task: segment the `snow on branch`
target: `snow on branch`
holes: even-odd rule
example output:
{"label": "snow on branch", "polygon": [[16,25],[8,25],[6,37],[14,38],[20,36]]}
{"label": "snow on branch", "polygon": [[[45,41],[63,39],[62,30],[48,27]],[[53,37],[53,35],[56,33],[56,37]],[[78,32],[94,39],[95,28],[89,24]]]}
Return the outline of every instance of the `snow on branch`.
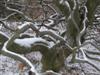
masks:
{"label": "snow on branch", "polygon": [[[20,40],[16,39],[17,37],[20,36],[21,33],[25,32],[27,29],[30,28],[30,25],[28,25],[29,23],[24,24],[22,27],[19,28],[10,39],[7,42],[6,41],[1,51],[2,53],[3,54],[9,57],[15,58],[14,59],[20,60],[22,62],[25,63],[27,66],[29,66],[31,69],[31,71],[37,73],[36,70],[34,68],[33,64],[27,59],[24,56],[22,56],[19,54],[9,51],[7,48],[13,44],[13,42],[15,40],[15,42],[19,44],[20,43],[21,45],[23,45],[23,43],[24,43],[25,46],[30,46],[30,44],[35,43],[35,42],[40,42],[40,41],[43,42],[47,44],[47,42],[41,38],[34,38],[34,39],[30,38],[30,40],[29,39]],[[3,34],[4,36],[7,36],[2,33],[0,33]],[[35,74],[38,75],[38,74]],[[24,42],[22,43],[22,42]],[[25,43],[25,42],[27,42]],[[15,39],[16,39],[16,40]],[[20,41],[20,42],[19,42]],[[28,42],[27,41],[28,41]],[[27,43],[27,44],[26,44]]]}
{"label": "snow on branch", "polygon": [[48,19],[49,23],[44,24],[47,26],[50,26],[54,24],[54,21],[50,19]]}
{"label": "snow on branch", "polygon": [[94,68],[100,72],[100,70],[97,65],[87,58],[87,60],[85,59],[83,59],[76,57],[76,62],[81,63],[87,63],[94,67]]}
{"label": "snow on branch", "polygon": [[88,51],[86,49],[86,53],[94,55],[100,55],[100,52],[96,52]]}
{"label": "snow on branch", "polygon": [[[34,26],[34,23],[31,23],[31,22],[26,22],[26,23],[19,27],[19,29],[17,29],[13,36],[4,45],[2,49],[2,54],[9,56],[9,57],[12,57],[12,58],[17,59],[28,65],[34,73],[34,67],[31,62],[24,57],[19,54],[9,51],[7,48],[9,48],[12,45],[15,40],[16,43],[21,44],[23,46],[24,45],[24,46],[28,46],[29,47],[32,43],[35,43],[35,42],[40,42],[40,41],[45,43],[48,43],[44,39],[41,38],[30,38],[30,40],[29,39],[23,39],[23,40],[20,40],[20,39],[15,39],[19,37],[21,33],[24,33],[26,30],[30,28],[32,29],[35,31],[35,30],[38,30],[36,27],[36,26]],[[46,31],[46,32],[40,32],[39,30],[38,33],[42,33],[42,35],[46,35],[47,34],[57,38],[56,39],[61,41],[66,41],[63,38],[56,34],[52,32]],[[27,42],[27,44],[25,43],[24,42]],[[23,42],[23,41],[25,41]],[[28,41],[28,42],[27,41]],[[23,42],[23,43],[22,43]],[[24,44],[23,43],[24,43]],[[68,47],[69,47],[69,46]]]}
{"label": "snow on branch", "polygon": [[84,15],[84,19],[82,25],[83,23],[83,28],[77,36],[76,41],[77,41],[77,45],[81,45],[81,39],[82,35],[86,32],[86,28],[87,16],[87,8],[88,7],[84,6],[85,11]]}
{"label": "snow on branch", "polygon": [[65,5],[69,8],[69,12],[71,12],[71,8],[68,2],[69,1],[65,1]]}
{"label": "snow on branch", "polygon": [[55,39],[65,43],[65,44],[68,48],[68,49],[72,51],[72,47],[69,45],[68,45],[66,40],[64,40],[64,38],[59,35],[58,35],[51,31],[41,31],[39,34],[40,36],[49,35]]}
{"label": "snow on branch", "polygon": [[96,57],[91,56],[88,54],[87,53],[93,54],[94,56],[94,54],[99,55],[100,55],[100,53],[95,52],[91,52],[83,49],[80,47],[83,47],[88,44],[90,44],[95,47],[99,52],[100,50],[95,44],[94,44],[90,42],[87,42],[83,43],[79,48],[78,46],[78,50],[80,48],[81,53],[82,51],[83,59],[78,57],[77,53],[75,58],[76,60],[76,62],[81,63],[87,63],[94,67],[96,70],[100,71],[100,69],[96,64],[91,61],[91,60],[100,61],[100,59]]}
{"label": "snow on branch", "polygon": [[36,73],[36,75],[38,75],[37,72],[34,67],[32,63],[27,59],[23,56],[19,54],[12,52],[8,50],[7,51],[7,47],[6,49],[7,45],[9,42],[8,41],[6,42],[5,43],[3,47],[1,53],[2,51],[2,54],[7,56],[13,58],[22,62],[26,65],[30,67],[32,72]]}
{"label": "snow on branch", "polygon": [[5,34],[5,33],[0,31],[0,37],[1,35],[9,39],[9,36]]}
{"label": "snow on branch", "polygon": [[[98,58],[91,57],[91,56],[87,54],[95,54],[100,55],[100,53],[95,52],[91,52],[83,49],[82,47],[83,47],[88,44],[90,44],[96,48],[97,48],[99,52],[100,50],[100,48],[99,48],[94,44],[90,42],[86,42],[82,43],[81,40],[81,39],[83,35],[86,31],[87,14],[88,13],[87,8],[88,7],[84,6],[85,11],[84,16],[84,18],[82,22],[82,27],[83,25],[82,29],[80,29],[76,21],[75,20],[74,14],[75,15],[76,15],[75,12],[77,9],[77,0],[73,0],[73,4],[74,3],[72,10],[70,4],[67,0],[66,1],[62,0],[60,0],[60,4],[63,4],[63,2],[68,9],[70,14],[69,15],[67,19],[67,22],[70,22],[71,19],[73,23],[78,32],[78,36],[77,34],[76,37],[77,47],[73,48],[67,43],[67,40],[66,40],[61,36],[53,31],[54,29],[55,31],[57,30],[53,27],[57,27],[57,25],[63,20],[64,22],[65,18],[64,16],[62,19],[62,16],[58,14],[56,10],[50,5],[49,4],[45,4],[45,2],[42,3],[42,7],[44,8],[46,6],[53,10],[56,13],[52,15],[48,18],[47,19],[47,14],[44,15],[46,15],[45,18],[46,19],[42,21],[42,23],[40,29],[39,28],[39,27],[32,18],[29,17],[22,12],[16,9],[11,8],[7,6],[7,3],[6,5],[6,9],[10,11],[14,11],[15,12],[11,14],[6,17],[7,18],[0,19],[1,23],[5,26],[4,27],[10,30],[13,30],[6,26],[5,25],[2,21],[4,21],[8,19],[10,17],[16,14],[17,13],[23,16],[26,22],[20,26],[17,27],[19,28],[15,30],[14,35],[10,38],[3,33],[1,31],[0,34],[8,38],[9,38],[7,42],[6,41],[1,51],[3,55],[4,54],[5,55],[21,61],[26,64],[26,65],[30,67],[31,71],[37,73],[37,72],[31,62],[23,56],[22,56],[19,54],[9,51],[8,49],[13,43],[13,42],[19,45],[24,47],[28,47],[28,48],[32,46],[32,45],[36,45],[41,44],[46,46],[44,47],[52,48],[52,43],[55,47],[57,44],[56,40],[57,41],[61,42],[59,43],[64,43],[64,44],[70,51],[74,51],[72,52],[73,54],[73,58],[75,58],[77,62],[82,63],[87,63],[91,65],[97,69],[99,72],[100,70],[95,63],[93,63],[90,59],[98,61],[100,61],[100,59]],[[23,33],[27,30],[29,29],[30,27],[34,32],[35,30],[36,36],[36,37],[20,39],[17,37],[19,37],[21,33]],[[77,50],[81,51],[82,55],[83,55],[83,59],[78,57],[77,53],[76,52]],[[45,38],[43,39],[44,35],[46,38],[46,34],[51,40],[52,38],[53,43],[49,41],[48,42]],[[50,73],[54,73],[55,75],[59,75],[58,74],[52,71],[49,71],[45,73],[48,73],[46,74]],[[43,28],[41,31],[41,27],[43,27],[48,28],[44,30]],[[48,12],[44,10],[45,13]],[[47,21],[45,22],[43,21]],[[75,55],[74,53],[75,51]],[[48,24],[47,22],[48,21]]]}
{"label": "snow on branch", "polygon": [[41,38],[36,37],[34,38],[29,38],[19,39],[15,39],[14,42],[19,45],[25,47],[27,47],[32,48],[30,47],[36,43],[41,42],[42,44],[42,42],[46,44],[48,47],[49,43],[47,41]]}

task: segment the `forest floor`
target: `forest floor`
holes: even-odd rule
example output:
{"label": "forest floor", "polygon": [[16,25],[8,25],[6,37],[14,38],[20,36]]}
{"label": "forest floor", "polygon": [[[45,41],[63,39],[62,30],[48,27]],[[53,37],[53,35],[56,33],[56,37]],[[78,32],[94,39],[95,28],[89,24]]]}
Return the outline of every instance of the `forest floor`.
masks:
{"label": "forest floor", "polygon": [[[1,55],[0,56],[0,75],[28,75],[29,70],[28,69],[26,66],[25,68],[22,72],[19,68],[19,64],[22,63],[18,61],[8,57]],[[61,69],[61,72],[63,72],[63,75],[100,75],[100,72],[96,71],[93,67],[88,64],[84,63],[83,65],[83,63],[79,64],[78,63],[74,64],[69,64],[68,62],[70,59],[70,55],[68,59],[66,59],[65,64],[69,65],[70,66],[74,66],[72,68],[68,68],[67,66],[67,69],[63,69],[65,68]],[[96,48],[89,44],[85,46],[84,45],[84,49],[93,51],[97,51]],[[100,62],[92,61],[96,63],[99,68],[100,68]],[[90,43],[92,40],[90,41],[89,39]],[[98,59],[100,57],[99,55]],[[100,42],[100,39],[98,39],[99,40]],[[34,55],[29,55],[32,56]],[[95,57],[97,57],[96,55]]]}

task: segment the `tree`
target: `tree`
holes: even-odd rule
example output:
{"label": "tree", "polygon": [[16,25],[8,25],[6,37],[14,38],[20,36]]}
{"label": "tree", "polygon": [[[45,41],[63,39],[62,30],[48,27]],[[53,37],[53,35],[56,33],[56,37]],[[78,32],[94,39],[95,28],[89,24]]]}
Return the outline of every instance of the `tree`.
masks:
{"label": "tree", "polygon": [[[83,48],[85,45],[90,44],[95,47],[99,52],[100,48],[98,46],[91,42],[85,42],[85,38],[84,37],[86,34],[86,30],[90,27],[92,27],[92,24],[91,26],[94,16],[94,12],[97,6],[99,5],[100,1],[98,0],[92,0],[94,1],[89,0],[82,2],[80,1],[82,0],[57,0],[49,1],[39,0],[39,2],[35,1],[40,4],[39,8],[41,12],[42,10],[42,14],[38,14],[35,18],[33,18],[33,14],[27,14],[32,12],[33,11],[24,13],[25,10],[29,8],[34,8],[31,6],[25,4],[28,2],[30,3],[32,1],[23,1],[25,2],[24,4],[22,0],[22,3],[24,5],[19,5],[21,2],[16,2],[15,0],[11,1],[10,0],[8,1],[4,0],[4,5],[2,5],[6,10],[10,12],[10,14],[8,15],[4,18],[1,17],[0,22],[4,28],[5,27],[9,31],[11,32],[13,36],[11,37],[7,37],[3,34],[0,35],[0,39],[2,39],[0,47],[1,51],[0,52],[1,53],[5,55],[13,58],[19,60],[28,66],[29,66],[31,71],[33,72],[35,71],[34,67],[30,61],[26,58],[20,55],[21,54],[26,54],[33,51],[39,51],[41,52],[43,56],[41,61],[43,65],[43,71],[52,70],[56,72],[60,72],[59,71],[64,64],[65,58],[68,58],[69,55],[72,55],[72,59],[71,62],[74,63],[76,62],[81,63],[87,63],[91,65],[97,69],[99,72],[100,70],[100,68],[96,67],[98,66],[89,59],[92,59],[98,61],[100,61],[100,59],[91,57],[90,58],[89,54],[95,54],[100,55],[100,53],[98,52],[93,52],[85,50]],[[13,21],[13,17],[15,21],[22,22],[22,24],[21,26],[17,26],[17,28],[13,29],[7,25],[5,25],[4,21]],[[20,36],[23,35],[30,27],[31,29],[31,33],[33,33],[33,35],[32,36],[28,35]],[[77,56],[79,54],[83,55],[83,59],[82,59]],[[43,18],[41,19],[37,17],[42,16]],[[55,6],[53,6],[49,3],[51,3]],[[27,41],[28,43],[28,46],[27,43],[26,45]],[[28,42],[28,41],[30,40],[30,42]],[[24,43],[24,44],[22,43],[23,41]],[[77,16],[77,20],[76,18]],[[16,19],[17,17],[17,21]]]}

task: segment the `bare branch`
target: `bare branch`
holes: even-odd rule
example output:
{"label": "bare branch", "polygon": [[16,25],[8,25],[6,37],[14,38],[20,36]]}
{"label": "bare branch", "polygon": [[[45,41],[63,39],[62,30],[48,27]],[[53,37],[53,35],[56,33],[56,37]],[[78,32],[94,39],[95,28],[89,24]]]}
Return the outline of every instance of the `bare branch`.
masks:
{"label": "bare branch", "polygon": [[74,14],[77,7],[76,0],[74,0],[74,6],[72,11],[71,9],[68,11],[71,11],[67,21],[69,21],[71,19],[73,22],[78,32],[80,31],[80,30],[77,23],[76,22],[74,18]]}
{"label": "bare branch", "polygon": [[77,36],[76,38],[77,44],[79,47],[81,44],[81,39],[82,35],[86,32],[86,27],[87,15],[87,10],[86,6],[84,6],[85,10],[85,12],[84,17],[85,17],[83,21],[83,28]]}
{"label": "bare branch", "polygon": [[0,19],[0,21],[4,21],[10,18],[10,17],[15,15],[16,13],[15,12],[2,19]]}
{"label": "bare branch", "polygon": [[43,31],[39,33],[40,36],[49,35],[57,40],[60,40],[61,42],[65,42],[67,47],[68,47],[68,49],[72,51],[72,47],[68,45],[64,39],[60,36],[56,34],[51,31]]}
{"label": "bare branch", "polygon": [[81,63],[88,63],[89,64],[99,71],[100,71],[100,69],[96,66],[98,65],[96,65],[91,61],[89,59],[85,60],[84,59],[76,58],[76,62]]}
{"label": "bare branch", "polygon": [[23,56],[19,54],[12,52],[8,50],[7,50],[6,46],[7,48],[7,44],[10,42],[7,41],[4,45],[1,52],[3,52],[1,53],[7,56],[18,60],[22,62],[29,67],[30,67],[32,72],[37,73],[37,72],[34,67],[32,63],[27,59]]}
{"label": "bare branch", "polygon": [[7,6],[6,5],[6,9],[11,10],[9,11],[13,11],[21,15],[25,18],[26,21],[33,22],[33,19],[32,19],[24,14],[24,13],[16,9],[11,8]]}
{"label": "bare branch", "polygon": [[100,52],[94,52],[86,50],[85,49],[86,53],[96,55],[100,55]]}
{"label": "bare branch", "polygon": [[87,57],[88,58],[93,60],[98,61],[100,62],[100,59],[89,55],[90,54],[85,53]]}
{"label": "bare branch", "polygon": [[0,21],[0,22],[5,28],[14,32],[15,31],[17,31],[13,29],[6,25],[5,24],[4,22]]}

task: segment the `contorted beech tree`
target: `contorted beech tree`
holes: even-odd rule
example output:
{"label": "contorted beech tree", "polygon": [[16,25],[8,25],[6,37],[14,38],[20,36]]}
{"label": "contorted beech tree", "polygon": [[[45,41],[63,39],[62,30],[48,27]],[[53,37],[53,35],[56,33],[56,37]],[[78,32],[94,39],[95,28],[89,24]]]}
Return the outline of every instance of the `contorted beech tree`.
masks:
{"label": "contorted beech tree", "polygon": [[[65,66],[64,62],[66,58],[70,55],[72,55],[72,59],[71,62],[74,63],[78,62],[79,63],[87,63],[91,65],[99,71],[100,71],[100,69],[96,64],[91,61],[91,59],[93,60],[100,61],[100,59],[89,56],[89,54],[95,54],[100,55],[100,49],[98,46],[91,42],[85,42],[84,35],[86,34],[88,26],[93,26],[92,23],[94,17],[94,13],[96,8],[100,3],[100,0],[49,0],[33,0],[33,3],[32,0],[22,0],[17,2],[16,0],[1,0],[0,2],[0,6],[1,6],[0,10],[3,10],[3,12],[0,12],[0,22],[1,28],[1,29],[4,28],[12,34],[12,36],[7,37],[9,36],[5,35],[1,30],[0,33],[0,53],[9,57],[11,57],[17,60],[19,60],[27,66],[30,67],[30,71],[33,72],[34,72],[38,75],[38,74],[33,65],[27,58],[21,55],[22,54],[26,54],[35,51],[40,51],[42,55],[42,59],[41,62],[43,66],[42,68],[42,72],[44,72],[48,70],[51,70],[56,71],[51,73],[57,74],[54,72],[59,72],[60,69],[64,66]],[[83,49],[83,47],[87,45],[88,44],[90,44],[96,48],[99,52],[91,52]],[[14,21],[21,22],[21,23],[20,27],[19,25],[15,26],[18,28],[14,28],[10,27],[10,25],[5,24],[5,21]],[[29,32],[33,35],[27,35],[23,37],[22,36],[25,32],[30,30],[31,28],[31,32]],[[79,58],[77,55],[80,53],[82,53],[83,58]],[[34,13],[36,9],[37,13],[36,15],[28,14],[28,12],[30,13]],[[35,3],[39,4],[35,7]],[[28,9],[32,10],[34,11],[29,11]],[[7,10],[10,13],[6,13]],[[4,11],[5,13],[5,14],[3,13]],[[3,16],[1,16],[1,15],[5,15]],[[39,12],[38,10],[39,8]]]}

